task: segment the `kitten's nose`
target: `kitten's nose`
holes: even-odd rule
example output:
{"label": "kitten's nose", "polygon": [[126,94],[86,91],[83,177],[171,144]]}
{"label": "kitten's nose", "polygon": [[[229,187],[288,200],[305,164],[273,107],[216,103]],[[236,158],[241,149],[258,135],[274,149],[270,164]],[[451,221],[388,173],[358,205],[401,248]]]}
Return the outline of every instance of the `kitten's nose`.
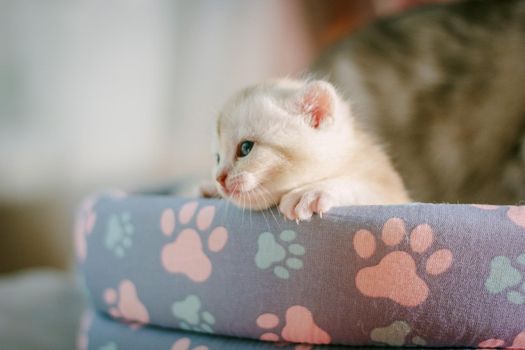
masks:
{"label": "kitten's nose", "polygon": [[228,175],[228,173],[224,171],[218,175],[216,179],[218,183],[222,186],[222,188],[226,190],[226,182]]}

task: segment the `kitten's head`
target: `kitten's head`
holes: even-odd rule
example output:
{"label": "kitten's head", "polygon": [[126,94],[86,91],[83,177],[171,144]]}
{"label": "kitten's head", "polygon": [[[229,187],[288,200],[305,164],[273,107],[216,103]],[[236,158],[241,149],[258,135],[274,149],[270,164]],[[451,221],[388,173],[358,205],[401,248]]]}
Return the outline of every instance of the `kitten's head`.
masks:
{"label": "kitten's head", "polygon": [[254,209],[263,209],[277,204],[283,194],[303,184],[325,177],[330,170],[324,166],[323,160],[337,155],[349,135],[345,131],[351,130],[348,106],[340,99],[332,85],[323,81],[300,81],[284,79],[265,83],[246,88],[229,100],[219,115],[215,134],[214,147],[216,162],[213,173],[219,193],[239,206]]}

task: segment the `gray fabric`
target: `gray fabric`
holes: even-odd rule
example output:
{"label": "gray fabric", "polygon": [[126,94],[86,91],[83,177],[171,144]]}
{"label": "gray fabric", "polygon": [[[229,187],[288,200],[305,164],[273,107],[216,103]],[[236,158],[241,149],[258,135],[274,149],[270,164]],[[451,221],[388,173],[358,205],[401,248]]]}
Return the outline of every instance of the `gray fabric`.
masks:
{"label": "gray fabric", "polygon": [[88,349],[107,350],[116,350],[120,349],[131,350],[149,350],[156,349],[177,350],[181,349],[206,350],[243,350],[247,349],[274,350],[334,350],[343,349],[366,350],[387,350],[393,348],[377,346],[372,347],[364,346],[348,347],[350,346],[321,345],[313,346],[305,344],[299,344],[263,342],[254,340],[232,337],[228,337],[156,327],[147,327],[135,330],[120,322],[116,322],[100,312],[88,315],[90,328],[88,338]]}

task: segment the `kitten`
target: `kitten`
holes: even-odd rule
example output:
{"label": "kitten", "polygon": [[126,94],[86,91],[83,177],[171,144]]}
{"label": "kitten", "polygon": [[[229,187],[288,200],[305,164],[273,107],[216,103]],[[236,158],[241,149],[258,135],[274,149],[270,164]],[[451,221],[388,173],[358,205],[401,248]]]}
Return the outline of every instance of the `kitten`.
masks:
{"label": "kitten", "polygon": [[373,140],[357,126],[348,103],[341,98],[332,85],[324,81],[304,81],[284,79],[262,83],[245,89],[228,101],[218,118],[214,144],[217,158],[217,163],[214,170],[215,184],[210,183],[200,188],[204,196],[223,196],[239,206],[259,210],[279,204],[279,209],[289,220],[307,220],[315,213],[321,215],[332,207],[338,206],[364,204],[392,204],[410,202],[402,181],[393,168],[387,156]]}
{"label": "kitten", "polygon": [[433,202],[514,204],[525,198],[525,0],[475,0],[423,7],[392,17],[379,20],[344,39],[322,55],[311,71],[316,75],[327,79],[340,89],[344,96],[352,98],[352,106],[363,126],[385,144],[412,197],[417,201]]}

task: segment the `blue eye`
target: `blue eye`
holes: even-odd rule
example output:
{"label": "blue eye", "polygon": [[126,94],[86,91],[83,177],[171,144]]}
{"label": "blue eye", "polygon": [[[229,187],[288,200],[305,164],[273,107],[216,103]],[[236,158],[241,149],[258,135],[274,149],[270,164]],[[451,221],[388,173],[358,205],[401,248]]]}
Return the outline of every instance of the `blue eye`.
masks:
{"label": "blue eye", "polygon": [[244,157],[248,155],[252,149],[254,144],[254,142],[250,141],[243,141],[238,145],[237,154],[238,157]]}

